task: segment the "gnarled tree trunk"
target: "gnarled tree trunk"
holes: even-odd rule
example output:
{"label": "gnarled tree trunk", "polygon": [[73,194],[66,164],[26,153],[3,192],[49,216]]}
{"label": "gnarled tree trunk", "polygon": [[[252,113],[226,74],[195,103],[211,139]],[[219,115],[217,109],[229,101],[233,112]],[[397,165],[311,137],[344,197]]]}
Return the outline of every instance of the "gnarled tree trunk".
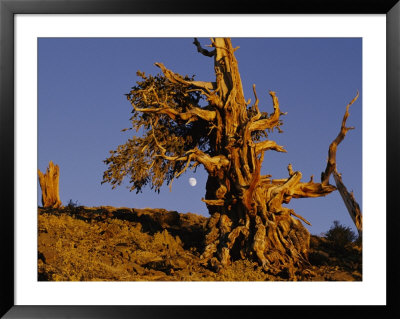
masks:
{"label": "gnarled tree trunk", "polygon": [[[288,164],[288,176],[281,179],[272,179],[270,175],[261,175],[261,167],[266,151],[287,152],[284,148],[268,138],[268,133],[274,130],[280,131],[282,113],[275,92],[269,91],[272,100],[273,110],[271,114],[259,110],[256,89],[253,85],[255,102],[251,105],[245,99],[234,49],[229,38],[212,38],[212,51],[205,50],[195,38],[194,43],[201,54],[214,59],[215,82],[193,81],[169,70],[161,63],[154,64],[162,70],[166,80],[163,87],[147,86],[142,83],[143,89],[135,88],[127,95],[135,111],[153,115],[147,126],[152,127],[153,137],[152,144],[160,151],[148,154],[172,162],[186,162],[182,170],[173,177],[178,177],[193,163],[193,167],[202,164],[209,175],[206,186],[205,202],[211,215],[208,224],[208,233],[205,240],[205,249],[202,255],[204,262],[217,270],[226,266],[236,259],[247,258],[258,261],[266,271],[275,273],[286,270],[293,279],[296,271],[308,265],[309,233],[302,223],[307,221],[291,209],[283,206],[295,198],[319,197],[326,195],[337,189],[329,183],[329,176],[332,172],[330,162],[321,178],[321,183],[314,182],[313,177],[307,182],[303,182],[301,172],[293,170],[292,165]],[[156,134],[154,128],[162,116],[166,117],[180,125],[184,125],[201,120],[206,122],[209,131],[207,135],[208,148],[195,147],[184,152],[173,155],[175,149],[170,145],[167,151],[168,140],[162,138],[160,131]],[[204,107],[191,103],[182,107],[171,103],[171,93],[165,93],[171,83],[182,92],[198,92],[207,100],[208,105]],[[110,176],[117,176],[115,183],[119,182],[120,166],[116,165]],[[138,141],[142,151],[147,148]],[[119,162],[118,156],[114,159]]]}
{"label": "gnarled tree trunk", "polygon": [[280,152],[286,152],[283,147],[268,139],[260,142],[255,142],[254,135],[261,131],[279,129],[281,112],[275,92],[269,92],[272,99],[274,112],[269,116],[259,111],[257,94],[254,87],[255,103],[249,108],[244,96],[237,63],[230,39],[217,38],[212,41],[215,50],[213,55],[216,75],[215,89],[209,99],[216,107],[218,123],[215,134],[215,153],[228,159],[229,164],[218,166],[214,165],[207,169],[209,176],[206,187],[206,198],[202,200],[207,204],[211,215],[208,225],[208,234],[206,238],[206,247],[202,256],[205,262],[209,262],[214,268],[219,269],[239,258],[250,258],[259,261],[266,270],[275,273],[286,270],[290,275],[307,264],[310,234],[297,217],[308,223],[292,210],[282,206],[293,198],[324,196],[336,189],[331,185],[324,185],[320,183],[314,183],[312,179],[306,183],[301,182],[302,173],[293,171],[290,164],[288,168],[289,176],[283,179],[274,180],[260,174],[265,151],[272,150]]}
{"label": "gnarled tree trunk", "polygon": [[45,174],[43,174],[38,168],[39,182],[42,192],[42,206],[45,207],[57,208],[61,206],[61,201],[59,195],[59,165],[54,165],[51,160]]}

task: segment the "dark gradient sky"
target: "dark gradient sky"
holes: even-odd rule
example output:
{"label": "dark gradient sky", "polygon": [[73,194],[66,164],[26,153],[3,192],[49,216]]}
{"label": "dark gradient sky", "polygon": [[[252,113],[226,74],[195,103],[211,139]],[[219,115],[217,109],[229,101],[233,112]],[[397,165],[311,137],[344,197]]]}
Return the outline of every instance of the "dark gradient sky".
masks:
{"label": "dark gradient sky", "polygon": [[[163,62],[167,68],[183,75],[196,75],[197,80],[214,81],[213,60],[198,54],[191,38],[92,38],[39,38],[38,55],[38,168],[44,172],[50,160],[60,166],[60,197],[65,206],[70,199],[86,206],[108,205],[140,208],[149,207],[197,213],[208,216],[206,205],[200,200],[205,194],[206,175],[204,169],[198,169],[196,173],[189,171],[173,182],[172,193],[166,185],[158,195],[148,187],[141,193],[129,192],[125,185],[113,190],[109,184],[100,185],[106,167],[103,161],[109,155],[109,151],[124,143],[133,131],[120,132],[130,126],[131,105],[124,96],[137,81],[136,71],[140,70],[152,75],[160,72],[153,62]],[[353,192],[362,209],[362,39],[356,38],[232,38],[233,47],[240,46],[235,54],[238,61],[246,99],[253,99],[252,84],[256,84],[261,110],[269,112],[273,111],[269,90],[277,92],[282,112],[288,113],[283,119],[283,134],[273,133],[269,137],[287,149],[287,153],[266,152],[262,174],[272,174],[274,179],[288,177],[287,166],[291,162],[294,170],[302,171],[304,181],[308,181],[312,174],[315,181],[320,181],[320,174],[325,168],[329,144],[338,134],[345,108],[349,101],[360,91],[360,98],[350,109],[349,126],[356,126],[355,130],[349,131],[337,152],[338,169],[347,188]],[[335,192],[326,197],[313,199],[294,199],[287,205],[311,222],[312,226],[306,226],[313,235],[329,230],[334,220],[355,229],[339,193]],[[189,177],[194,177],[198,180],[196,187],[191,187],[188,182]],[[38,183],[38,205],[40,205],[41,191]],[[209,39],[200,39],[203,45],[209,44]]]}

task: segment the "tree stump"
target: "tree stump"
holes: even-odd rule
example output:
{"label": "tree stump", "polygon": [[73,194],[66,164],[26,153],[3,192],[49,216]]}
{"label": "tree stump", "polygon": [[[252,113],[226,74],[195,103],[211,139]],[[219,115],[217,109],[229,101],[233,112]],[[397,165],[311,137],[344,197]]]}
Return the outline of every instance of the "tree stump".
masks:
{"label": "tree stump", "polygon": [[61,201],[59,195],[59,165],[54,165],[51,160],[45,174],[43,174],[38,168],[39,182],[42,192],[42,206],[45,207],[57,208],[61,206]]}

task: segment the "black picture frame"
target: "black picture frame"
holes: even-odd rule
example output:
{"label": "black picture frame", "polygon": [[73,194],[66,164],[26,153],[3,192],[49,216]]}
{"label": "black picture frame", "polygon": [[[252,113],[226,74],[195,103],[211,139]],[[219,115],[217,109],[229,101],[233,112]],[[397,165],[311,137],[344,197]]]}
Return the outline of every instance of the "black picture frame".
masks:
{"label": "black picture frame", "polygon": [[[370,315],[375,318],[390,318],[399,317],[398,294],[399,275],[395,273],[395,261],[399,253],[398,246],[399,240],[395,233],[399,219],[394,200],[397,190],[398,170],[396,166],[399,161],[398,147],[399,143],[397,138],[400,134],[399,116],[400,96],[400,19],[400,5],[397,0],[296,0],[264,1],[260,3],[251,0],[234,3],[218,1],[140,0],[0,0],[0,61],[1,65],[0,80],[0,177],[4,188],[1,193],[2,201],[0,222],[2,226],[0,233],[2,246],[1,253],[0,314],[6,318],[191,318],[202,318],[212,316],[221,318],[230,317],[251,317],[257,313],[271,316],[275,315],[314,316],[331,315],[346,318]],[[387,113],[386,124],[387,204],[387,306],[220,306],[29,306],[15,305],[14,300],[14,176],[15,172],[14,139],[14,14],[52,14],[241,14],[386,14],[387,28],[387,94],[386,107]],[[376,212],[377,218],[386,212]],[[377,108],[383,107],[384,101]]]}

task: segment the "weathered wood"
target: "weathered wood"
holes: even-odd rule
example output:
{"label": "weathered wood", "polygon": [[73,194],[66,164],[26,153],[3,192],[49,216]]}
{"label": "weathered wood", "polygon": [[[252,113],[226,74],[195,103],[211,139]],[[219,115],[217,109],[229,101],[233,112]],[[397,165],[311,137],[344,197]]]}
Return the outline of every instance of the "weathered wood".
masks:
{"label": "weathered wood", "polygon": [[343,117],[342,123],[339,134],[337,136],[332,142],[329,147],[327,165],[325,171],[321,175],[321,183],[325,185],[329,183],[329,179],[331,174],[336,170],[336,153],[338,145],[342,142],[348,131],[354,129],[354,127],[346,127],[346,122],[349,115],[349,109],[352,104],[357,100],[359,96],[359,91],[357,94],[349,104],[347,105],[345,113]]}
{"label": "weathered wood", "polygon": [[335,170],[333,174],[337,188],[339,192],[352,219],[358,231],[360,237],[361,235],[362,237],[362,214],[359,205],[356,201],[354,197],[353,193],[348,192],[348,191],[343,182],[340,174]]}
{"label": "weathered wood", "polygon": [[59,208],[62,204],[59,195],[59,165],[54,165],[51,160],[45,174],[43,174],[38,168],[39,182],[42,192],[42,206],[44,207]]}
{"label": "weathered wood", "polygon": [[333,174],[337,188],[356,227],[360,236],[362,236],[362,214],[359,206],[355,199],[353,194],[348,192],[342,180],[341,175],[337,171],[336,154],[337,148],[346,135],[348,131],[354,129],[354,127],[346,127],[346,122],[349,115],[349,109],[352,104],[358,99],[359,95],[357,91],[357,94],[349,104],[347,105],[345,113],[343,117],[342,123],[339,134],[332,142],[329,147],[327,165],[325,171],[321,173],[321,184],[324,185],[328,184],[329,182],[330,175]]}
{"label": "weathered wood", "polygon": [[[215,49],[212,54],[205,56],[213,56],[217,88],[213,91],[209,91],[209,102],[221,116],[222,120],[218,125],[220,137],[217,141],[222,141],[222,147],[218,148],[231,163],[215,170],[219,173],[210,174],[205,202],[209,207],[211,214],[216,214],[217,222],[212,218],[209,227],[209,236],[206,242],[206,248],[203,257],[205,261],[210,260],[210,265],[218,269],[230,263],[237,255],[241,258],[257,258],[266,271],[277,272],[287,269],[293,277],[295,270],[307,265],[307,253],[309,246],[309,233],[296,217],[309,224],[303,217],[282,206],[283,203],[289,203],[291,198],[312,197],[325,196],[336,189],[330,185],[310,182],[305,184],[300,182],[302,176],[300,172],[293,172],[291,165],[288,167],[290,176],[281,183],[273,184],[260,176],[260,168],[266,151],[286,151],[274,141],[268,139],[254,143],[251,137],[253,132],[278,129],[282,123],[280,119],[281,112],[278,99],[275,92],[269,91],[273,104],[273,113],[269,116],[260,112],[258,105],[259,101],[254,87],[255,102],[252,107],[253,115],[249,114],[243,92],[238,66],[230,39],[212,39],[212,45]],[[197,49],[203,54],[200,44],[196,41]],[[224,190],[222,198],[218,192],[221,188]]]}

